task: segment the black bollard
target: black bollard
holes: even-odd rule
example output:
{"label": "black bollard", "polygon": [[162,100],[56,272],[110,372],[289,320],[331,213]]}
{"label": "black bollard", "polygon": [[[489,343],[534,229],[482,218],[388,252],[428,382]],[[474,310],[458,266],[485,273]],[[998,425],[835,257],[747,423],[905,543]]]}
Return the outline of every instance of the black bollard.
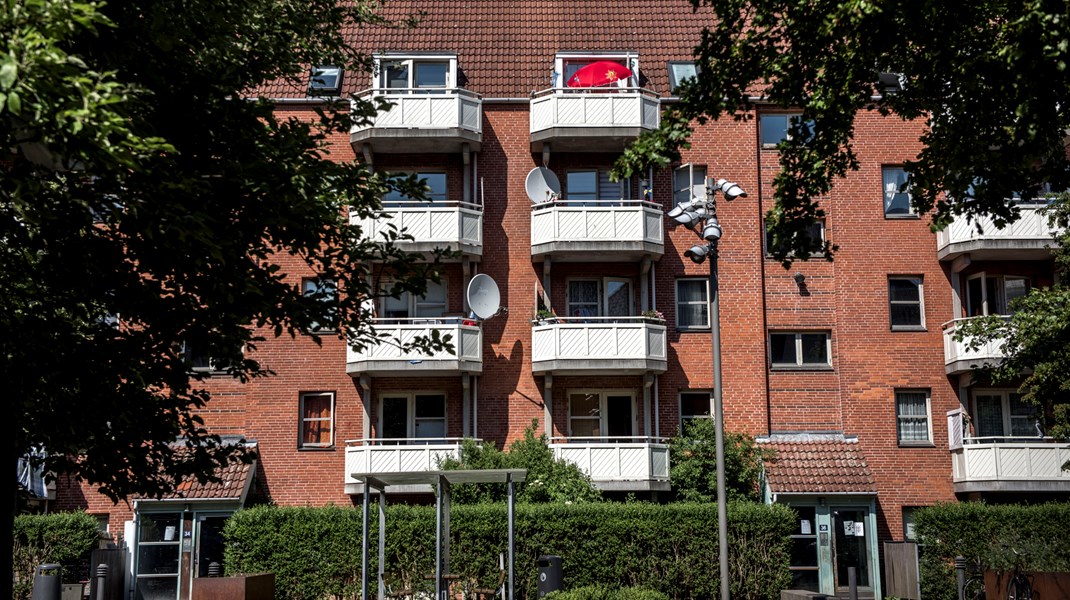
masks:
{"label": "black bollard", "polygon": [[962,556],[956,556],[954,560],[955,562],[955,567],[957,586],[957,596],[959,600],[964,600],[965,590],[965,578],[966,559]]}
{"label": "black bollard", "polygon": [[107,600],[106,587],[106,582],[108,574],[108,564],[100,563],[96,570],[96,600]]}

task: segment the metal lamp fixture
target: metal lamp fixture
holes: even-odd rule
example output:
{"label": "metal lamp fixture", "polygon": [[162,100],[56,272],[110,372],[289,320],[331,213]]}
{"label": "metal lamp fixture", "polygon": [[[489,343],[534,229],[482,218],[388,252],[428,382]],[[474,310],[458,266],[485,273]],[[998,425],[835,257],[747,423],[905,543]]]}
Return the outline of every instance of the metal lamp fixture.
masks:
{"label": "metal lamp fixture", "polygon": [[692,186],[692,199],[678,204],[665,214],[676,222],[684,225],[698,233],[705,243],[695,244],[683,254],[697,265],[709,259],[710,265],[709,292],[709,312],[711,323],[711,342],[713,358],[713,410],[715,421],[715,447],[717,468],[718,540],[718,554],[720,558],[720,600],[730,600],[728,557],[727,519],[724,444],[724,427],[722,393],[718,274],[717,262],[718,245],[724,231],[716,216],[716,195],[719,190],[728,201],[748,195],[738,184],[724,179],[714,180],[710,177],[705,183]]}

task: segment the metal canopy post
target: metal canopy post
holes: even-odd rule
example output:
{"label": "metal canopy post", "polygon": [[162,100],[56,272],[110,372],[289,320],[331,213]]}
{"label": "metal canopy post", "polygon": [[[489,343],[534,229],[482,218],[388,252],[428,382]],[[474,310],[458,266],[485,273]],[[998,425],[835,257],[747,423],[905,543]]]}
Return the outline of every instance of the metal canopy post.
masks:
{"label": "metal canopy post", "polygon": [[385,600],[385,586],[384,575],[385,571],[386,509],[386,495],[384,489],[380,489],[378,494],[379,502],[379,529],[378,552],[378,600]]}
{"label": "metal canopy post", "polygon": [[364,493],[362,503],[362,569],[361,580],[362,598],[367,599],[369,596],[369,547],[370,543],[369,520],[370,499],[371,485],[369,481],[365,481]]}
{"label": "metal canopy post", "polygon": [[514,576],[515,530],[515,488],[513,478],[510,473],[507,477],[507,514],[508,548],[508,584],[507,599],[513,600],[514,596]]}
{"label": "metal canopy post", "polygon": [[436,495],[436,536],[435,559],[435,596],[436,600],[444,600],[442,586],[442,558],[443,536],[443,509],[442,486],[443,476],[439,474]]}

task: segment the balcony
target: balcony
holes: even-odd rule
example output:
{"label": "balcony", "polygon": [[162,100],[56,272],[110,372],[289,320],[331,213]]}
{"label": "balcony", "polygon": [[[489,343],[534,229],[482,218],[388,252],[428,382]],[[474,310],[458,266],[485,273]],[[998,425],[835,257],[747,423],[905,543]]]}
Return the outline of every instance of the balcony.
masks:
{"label": "balcony", "polygon": [[956,493],[993,492],[1070,492],[1070,471],[1064,471],[1061,466],[1070,459],[1070,446],[1066,443],[1057,443],[1049,438],[1019,438],[1003,437],[999,438],[965,438],[961,447],[952,450],[953,483]]}
{"label": "balcony", "polygon": [[549,143],[554,151],[618,152],[642,133],[659,127],[660,111],[660,98],[651,91],[639,88],[570,88],[545,90],[534,94],[530,103],[531,151],[542,152],[544,144]]}
{"label": "balcony", "polygon": [[664,324],[639,317],[583,317],[570,319],[560,318],[534,324],[532,332],[532,369],[535,374],[552,373],[562,375],[630,375],[665,372],[667,364],[666,351],[666,328]]}
{"label": "balcony", "polygon": [[[374,329],[380,340],[360,350],[351,347],[347,348],[347,373],[351,375],[367,374],[371,376],[432,376],[482,372],[482,338],[481,327],[475,321],[453,318],[431,319],[422,318],[418,319],[375,319]],[[442,336],[450,335],[453,352],[442,351],[429,355],[408,347],[417,337],[428,337],[436,330]]]}
{"label": "balcony", "polygon": [[645,256],[661,256],[664,252],[663,214],[660,205],[642,201],[599,200],[586,202],[554,201],[533,205],[531,216],[531,250],[533,259],[551,256],[555,261],[633,262]]}
{"label": "balcony", "polygon": [[400,249],[410,252],[429,253],[437,248],[445,248],[471,258],[481,258],[482,251],[483,208],[479,205],[463,202],[390,202],[378,216],[364,218],[354,215],[351,219],[351,224],[360,226],[366,239],[383,240],[383,234],[392,226],[409,234],[414,239],[398,241],[397,245]]}
{"label": "balcony", "polygon": [[[382,438],[374,439],[346,440],[345,453],[345,493],[350,495],[363,493],[363,485],[352,477],[352,473],[363,473],[430,472],[438,469],[440,461],[448,457],[458,458],[461,445],[462,438],[421,439]],[[431,486],[390,486],[390,492],[414,493],[432,492]]]}
{"label": "balcony", "polygon": [[594,486],[601,490],[618,491],[666,491],[670,490],[669,469],[669,445],[651,438],[639,437],[626,438],[609,441],[603,438],[575,438],[553,438],[550,445],[555,457],[574,463],[590,477]]}
{"label": "balcony", "polygon": [[1003,341],[998,340],[987,343],[975,349],[969,349],[969,338],[958,341],[954,338],[958,323],[967,319],[958,319],[943,324],[945,359],[945,372],[949,375],[967,373],[974,369],[989,366],[998,366],[1004,358]]}
{"label": "balcony", "polygon": [[482,134],[481,96],[460,88],[431,90],[419,88],[377,88],[364,91],[359,95],[364,99],[383,98],[393,105],[372,117],[369,124],[354,126],[351,132],[351,144],[359,150],[362,145],[368,144],[374,152],[399,154],[460,152],[467,143],[471,151],[480,151]]}
{"label": "balcony", "polygon": [[1039,206],[1021,206],[1020,210],[1021,218],[1002,229],[997,228],[990,217],[976,218],[972,223],[963,218],[956,219],[944,230],[937,233],[938,260],[949,261],[968,253],[973,260],[1037,260],[1050,258],[1055,233]]}

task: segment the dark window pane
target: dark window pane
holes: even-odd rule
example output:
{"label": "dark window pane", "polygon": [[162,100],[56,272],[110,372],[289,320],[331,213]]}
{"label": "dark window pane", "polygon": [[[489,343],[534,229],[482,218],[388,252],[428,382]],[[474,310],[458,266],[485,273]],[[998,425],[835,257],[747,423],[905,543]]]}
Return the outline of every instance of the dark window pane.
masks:
{"label": "dark window pane", "polygon": [[816,592],[819,591],[819,572],[816,568],[811,570],[792,570],[792,583],[791,588]]}
{"label": "dark window pane", "polygon": [[803,355],[802,360],[802,364],[829,364],[826,339],[828,337],[824,334],[801,334]]}
{"label": "dark window pane", "polygon": [[387,438],[408,438],[407,417],[408,398],[402,397],[395,397],[393,398],[383,398],[382,403],[382,409],[383,413],[382,418],[383,430],[380,437]]}
{"label": "dark window pane", "polygon": [[[814,507],[800,506],[794,507],[798,515],[796,522],[796,528],[794,532],[795,535],[816,535],[816,529],[815,516],[816,512]],[[807,525],[802,524],[806,521]]]}
{"label": "dark window pane", "polygon": [[419,88],[432,87],[445,87],[446,83],[448,68],[448,63],[440,62],[434,62],[430,63],[415,63],[415,87]]}
{"label": "dark window pane", "polygon": [[817,541],[816,537],[800,537],[796,538],[792,538],[791,559],[790,566],[818,566],[817,555]]}
{"label": "dark window pane", "polygon": [[795,334],[777,334],[775,333],[770,335],[770,344],[771,360],[773,364],[797,364],[795,341]]}
{"label": "dark window pane", "polygon": [[891,301],[920,301],[920,279],[913,278],[907,279],[896,278],[889,280],[889,295]]}
{"label": "dark window pane", "polygon": [[762,145],[774,145],[786,138],[788,125],[788,115],[780,114],[773,114],[769,115],[762,115],[760,119],[761,141]]}
{"label": "dark window pane", "polygon": [[178,572],[180,543],[171,544],[149,545],[138,545],[138,574],[173,574]]}
{"label": "dark window pane", "polygon": [[690,392],[680,394],[680,411],[682,419],[697,418],[705,418],[710,416],[710,394],[702,392]]}
{"label": "dark window pane", "polygon": [[921,309],[920,305],[914,304],[891,304],[891,324],[895,326],[919,326],[922,324],[921,315]]}
{"label": "dark window pane", "polygon": [[445,417],[445,404],[444,397],[440,395],[416,395],[415,400],[416,418],[420,418]]}
{"label": "dark window pane", "polygon": [[173,513],[157,514],[145,514],[143,513],[140,518],[140,524],[139,541],[144,542],[155,542],[170,541],[177,542],[180,523],[179,515]]}

